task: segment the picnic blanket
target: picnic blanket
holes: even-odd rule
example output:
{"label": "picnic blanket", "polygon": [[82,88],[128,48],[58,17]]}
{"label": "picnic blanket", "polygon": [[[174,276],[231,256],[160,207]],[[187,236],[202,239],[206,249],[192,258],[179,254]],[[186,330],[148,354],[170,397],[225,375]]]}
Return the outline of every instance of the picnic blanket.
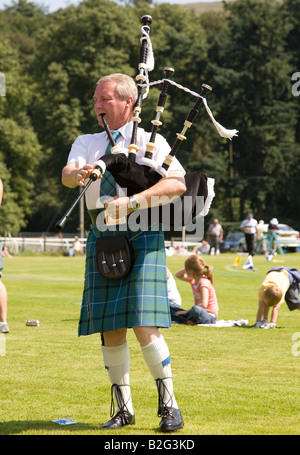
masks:
{"label": "picnic blanket", "polygon": [[237,319],[235,320],[218,320],[216,323],[212,324],[197,324],[198,326],[213,327],[233,327],[235,326],[240,327],[248,325],[249,321],[244,319]]}

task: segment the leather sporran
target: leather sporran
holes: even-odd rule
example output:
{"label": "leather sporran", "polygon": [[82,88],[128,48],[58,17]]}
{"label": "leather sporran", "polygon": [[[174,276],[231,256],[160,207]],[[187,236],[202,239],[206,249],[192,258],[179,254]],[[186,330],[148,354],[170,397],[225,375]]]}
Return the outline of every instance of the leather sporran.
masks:
{"label": "leather sporran", "polygon": [[99,274],[108,279],[117,280],[123,278],[131,271],[134,264],[134,254],[133,249],[127,238],[127,237],[113,237],[98,238],[96,242],[96,261]]}

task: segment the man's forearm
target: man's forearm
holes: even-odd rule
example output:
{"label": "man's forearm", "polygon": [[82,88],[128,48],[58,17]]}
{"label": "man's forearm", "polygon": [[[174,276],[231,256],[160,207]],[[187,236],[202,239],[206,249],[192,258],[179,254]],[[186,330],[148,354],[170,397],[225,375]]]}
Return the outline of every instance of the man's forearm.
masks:
{"label": "man's forearm", "polygon": [[[167,177],[160,180],[153,186],[135,195],[136,198],[141,205],[141,208],[147,208],[142,206],[147,204],[147,207],[158,205],[163,205],[168,203],[178,197],[182,195],[186,190],[185,181],[184,176],[180,173],[175,173],[175,172]],[[155,203],[157,200],[157,204]]]}
{"label": "man's forearm", "polygon": [[72,169],[67,166],[63,169],[62,174],[62,182],[64,186],[71,188],[74,188],[79,185],[78,184],[76,180],[76,174],[77,174],[79,170],[78,168],[74,168]]}

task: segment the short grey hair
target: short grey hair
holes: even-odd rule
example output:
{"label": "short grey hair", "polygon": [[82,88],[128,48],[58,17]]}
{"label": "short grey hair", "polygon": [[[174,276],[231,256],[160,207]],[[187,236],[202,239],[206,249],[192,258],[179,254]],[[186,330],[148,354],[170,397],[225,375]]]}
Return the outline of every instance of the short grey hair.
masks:
{"label": "short grey hair", "polygon": [[104,82],[117,82],[116,90],[119,96],[119,99],[122,100],[126,99],[128,96],[132,96],[133,100],[133,104],[135,104],[137,99],[138,95],[137,87],[135,81],[130,77],[124,74],[120,73],[115,73],[108,75],[104,76],[98,80],[97,84]]}

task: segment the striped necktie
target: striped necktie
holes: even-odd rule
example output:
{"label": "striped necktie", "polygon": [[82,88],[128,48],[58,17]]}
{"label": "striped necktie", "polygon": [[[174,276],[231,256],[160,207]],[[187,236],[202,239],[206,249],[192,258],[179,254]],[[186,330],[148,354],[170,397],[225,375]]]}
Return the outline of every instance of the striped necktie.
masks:
{"label": "striped necktie", "polygon": [[[104,196],[108,196],[112,197],[116,196],[116,183],[114,178],[110,172],[106,170],[101,180],[100,191],[100,197]],[[115,142],[117,141],[121,134],[119,131],[111,131],[112,136]],[[105,154],[107,154],[111,153],[111,148],[113,147],[109,144],[107,147]]]}

